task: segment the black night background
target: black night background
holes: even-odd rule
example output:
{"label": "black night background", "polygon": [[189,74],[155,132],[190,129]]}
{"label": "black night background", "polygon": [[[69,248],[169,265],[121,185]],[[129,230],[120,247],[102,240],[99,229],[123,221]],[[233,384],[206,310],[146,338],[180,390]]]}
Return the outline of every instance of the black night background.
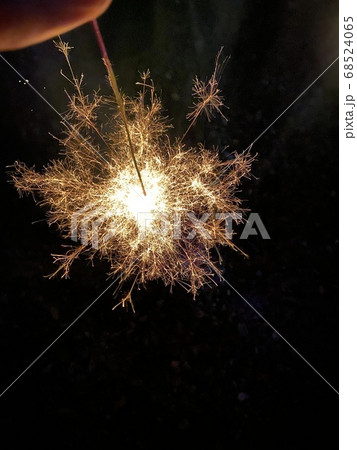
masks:
{"label": "black night background", "polygon": [[[25,440],[29,447],[50,449],[107,448],[139,449],[156,448],[174,449],[189,445],[216,450],[237,450],[337,448],[338,395],[223,281],[213,288],[201,290],[195,302],[180,286],[171,291],[158,281],[134,293],[136,313],[121,308],[111,311],[116,302],[111,289],[20,378],[0,399],[2,434],[9,433],[12,448]],[[187,143],[203,140],[207,146],[243,150],[338,56],[338,3],[333,1],[191,0],[115,1],[99,22],[121,89],[130,96],[136,93],[139,71],[149,69],[178,135],[184,132],[193,76],[210,77],[218,49],[224,45],[224,54],[232,56],[222,76],[221,87],[226,102],[228,123],[218,117],[209,124],[202,119],[187,137]],[[244,206],[259,214],[271,238],[264,241],[259,235],[239,240],[243,228],[236,227],[236,243],[249,257],[222,248],[224,276],[337,390],[338,386],[338,219],[338,70],[335,64],[300,98],[252,148],[258,156],[253,165],[253,178],[244,182],[238,195],[244,199]],[[61,135],[60,118],[0,60],[1,98],[1,150],[2,195],[0,343],[1,392],[109,285],[106,263],[91,265],[85,260],[75,261],[69,281],[44,277],[54,271],[51,253],[60,253],[65,242],[43,221],[46,211],[36,206],[31,197],[20,198],[9,180],[8,167],[17,159],[39,168],[58,156],[58,142],[50,135]],[[49,41],[29,48],[3,54],[61,113],[67,109],[64,89],[71,89],[59,71],[66,68],[63,57]],[[63,36],[74,48],[70,56],[76,73],[84,72],[87,93],[100,87],[103,92],[110,93],[100,55],[91,27],[87,24]]]}

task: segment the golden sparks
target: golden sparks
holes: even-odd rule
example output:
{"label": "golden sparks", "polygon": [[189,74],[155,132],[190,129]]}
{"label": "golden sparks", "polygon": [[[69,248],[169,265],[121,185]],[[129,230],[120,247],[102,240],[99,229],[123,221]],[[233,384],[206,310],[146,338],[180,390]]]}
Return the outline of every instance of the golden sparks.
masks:
{"label": "golden sparks", "polygon": [[[115,106],[115,99],[104,97],[95,92],[90,96],[83,93],[82,78],[75,75],[69,59],[70,46],[60,41],[57,45],[66,57],[70,74],[67,78],[74,86],[74,93],[69,96],[69,110],[63,122],[65,135],[60,141],[63,155],[60,159],[50,162],[40,173],[16,161],[13,181],[20,194],[32,193],[39,204],[47,208],[49,225],[56,224],[63,238],[78,242],[62,255],[54,255],[55,261],[59,266],[55,273],[67,278],[72,262],[83,254],[92,260],[96,258],[109,262],[111,276],[122,274],[120,286],[128,279],[132,279],[132,285],[119,304],[132,303],[131,294],[135,286],[143,285],[152,280],[161,279],[168,287],[178,283],[195,296],[199,288],[206,284],[212,284],[215,273],[219,273],[217,245],[226,245],[236,249],[226,229],[225,213],[235,213],[233,221],[241,222],[241,202],[234,194],[243,177],[249,176],[252,157],[248,154],[240,155],[235,152],[229,162],[229,170],[225,170],[227,162],[222,162],[216,149],[206,149],[201,143],[194,147],[187,147],[180,139],[169,138],[169,126],[162,113],[162,105],[148,71],[142,74],[139,91],[135,99],[122,96],[125,118]],[[209,121],[214,111],[221,113],[223,102],[218,86],[219,60],[221,50],[217,57],[214,72],[207,85],[195,78],[193,92],[195,102],[193,111],[189,115],[189,129],[203,111]],[[131,160],[131,152],[134,151],[141,179]],[[128,134],[132,140],[129,146]],[[146,192],[143,196],[142,184]]]}

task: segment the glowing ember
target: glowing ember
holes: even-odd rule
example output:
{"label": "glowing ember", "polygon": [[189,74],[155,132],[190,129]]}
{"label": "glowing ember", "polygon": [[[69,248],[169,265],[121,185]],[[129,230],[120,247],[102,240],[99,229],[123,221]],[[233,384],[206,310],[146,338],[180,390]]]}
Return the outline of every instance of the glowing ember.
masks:
{"label": "glowing ember", "polygon": [[108,201],[113,207],[115,212],[122,214],[130,213],[136,220],[140,214],[147,213],[164,212],[166,207],[164,193],[164,181],[159,173],[154,173],[147,169],[143,169],[141,174],[146,191],[146,196],[143,195],[141,186],[138,182],[136,173],[128,171],[121,173],[113,180],[113,187],[108,190],[110,192]]}
{"label": "glowing ember", "polygon": [[[166,285],[180,284],[195,295],[200,287],[211,281],[218,270],[214,258],[219,244],[235,248],[226,229],[226,217],[233,212],[236,223],[241,221],[237,214],[243,212],[234,191],[242,178],[249,175],[252,158],[248,154],[240,155],[234,152],[227,171],[227,163],[221,161],[216,150],[207,150],[200,144],[195,148],[188,148],[178,139],[172,141],[167,135],[169,127],[162,115],[162,106],[147,72],[142,75],[140,91],[136,98],[125,98],[125,117],[113,107],[116,101],[105,99],[94,92],[92,100],[82,92],[81,80],[75,77],[69,61],[69,46],[61,41],[58,45],[67,59],[76,92],[70,98],[70,110],[64,122],[66,135],[61,141],[64,151],[63,159],[52,162],[39,173],[21,163],[15,163],[14,183],[20,193],[33,193],[40,203],[48,208],[48,223],[57,225],[63,237],[79,242],[63,255],[55,255],[55,261],[60,264],[56,272],[68,277],[71,263],[83,253],[92,259],[96,256],[109,262],[111,275],[122,274],[121,283],[130,278],[134,281],[128,293],[121,301],[123,305],[130,301],[133,287],[155,279],[162,279]],[[217,81],[220,66],[217,56],[215,72],[207,84],[196,79],[194,85],[195,109],[190,115],[190,128],[202,111],[210,118],[215,109],[218,113],[223,105]],[[100,118],[104,109],[108,118],[108,105],[111,113],[109,123],[102,124]],[[131,157],[134,151],[137,164],[136,168]]]}

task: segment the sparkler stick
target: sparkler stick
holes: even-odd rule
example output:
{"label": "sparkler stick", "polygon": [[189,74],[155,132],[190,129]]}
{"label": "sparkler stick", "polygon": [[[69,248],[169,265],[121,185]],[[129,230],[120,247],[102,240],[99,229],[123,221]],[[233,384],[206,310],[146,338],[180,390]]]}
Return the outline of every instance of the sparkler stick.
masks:
{"label": "sparkler stick", "polygon": [[110,61],[98,23],[96,19],[91,21],[94,31],[95,35],[102,57],[104,63],[107,70],[108,75],[111,87],[114,93],[119,110],[122,116],[127,137],[129,145],[130,152],[142,189],[144,196],[146,196],[146,191],[142,179],[138,165],[136,160],[131,138],[126,115],[124,101],[122,96],[119,90],[115,75]]}

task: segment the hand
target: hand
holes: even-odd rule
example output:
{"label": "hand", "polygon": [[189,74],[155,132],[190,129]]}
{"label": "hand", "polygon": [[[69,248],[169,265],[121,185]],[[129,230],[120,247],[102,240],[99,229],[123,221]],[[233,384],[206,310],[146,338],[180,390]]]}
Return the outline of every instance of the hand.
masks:
{"label": "hand", "polygon": [[10,50],[14,50],[32,45],[51,38],[68,31],[97,17],[105,11],[111,2],[111,0],[2,0],[0,4],[0,51]]}

